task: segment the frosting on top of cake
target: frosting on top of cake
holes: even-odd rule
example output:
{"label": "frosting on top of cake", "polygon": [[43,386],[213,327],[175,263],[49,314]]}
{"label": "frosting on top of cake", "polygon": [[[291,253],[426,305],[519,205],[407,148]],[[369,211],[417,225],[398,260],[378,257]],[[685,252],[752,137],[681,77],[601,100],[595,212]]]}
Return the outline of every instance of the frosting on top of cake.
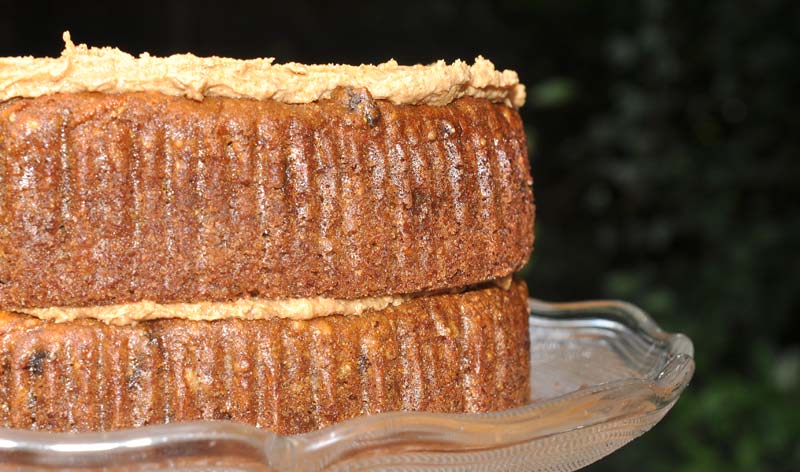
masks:
{"label": "frosting on top of cake", "polygon": [[466,96],[480,98],[518,108],[525,103],[525,87],[520,83],[516,72],[509,70],[498,71],[488,59],[478,56],[472,65],[458,59],[450,65],[441,60],[431,64],[404,66],[393,60],[377,65],[306,65],[298,63],[276,64],[272,58],[242,60],[218,57],[198,57],[189,53],[157,58],[146,53],[136,57],[111,47],[94,48],[72,42],[69,31],[62,34],[66,46],[59,58],[12,57],[0,58],[0,100],[22,97],[36,97],[56,93],[100,92],[104,93],[153,92],[199,100],[208,97],[220,97],[261,100],[274,100],[287,103],[307,103],[327,98],[338,87],[365,88],[376,99],[384,99],[396,104],[416,104],[445,105],[456,99]]}

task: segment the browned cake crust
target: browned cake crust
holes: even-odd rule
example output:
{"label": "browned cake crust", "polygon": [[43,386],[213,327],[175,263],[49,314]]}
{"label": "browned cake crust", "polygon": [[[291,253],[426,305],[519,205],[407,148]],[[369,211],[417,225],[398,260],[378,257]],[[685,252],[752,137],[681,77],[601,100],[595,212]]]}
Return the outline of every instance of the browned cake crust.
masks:
{"label": "browned cake crust", "polygon": [[533,204],[524,130],[517,110],[481,99],[463,98],[444,106],[402,105],[372,100],[366,91],[339,89],[333,99],[300,105],[209,97],[201,102],[151,93],[101,94],[59,94],[0,103],[0,307],[86,306],[144,300],[161,302],[220,301],[250,296],[275,298],[317,296],[348,298],[460,287],[511,274],[529,258],[533,238]]}
{"label": "browned cake crust", "polygon": [[507,290],[493,286],[457,294],[424,297],[365,316],[331,316],[310,321],[272,320],[252,321],[230,320],[209,322],[177,320],[150,321],[128,326],[112,326],[88,319],[58,324],[0,311],[0,426],[55,431],[92,431],[200,419],[227,419],[254,424],[285,434],[302,433],[362,414],[394,410],[414,410],[448,412],[476,412],[504,409],[524,404],[529,394],[529,343],[525,284],[517,281]]}

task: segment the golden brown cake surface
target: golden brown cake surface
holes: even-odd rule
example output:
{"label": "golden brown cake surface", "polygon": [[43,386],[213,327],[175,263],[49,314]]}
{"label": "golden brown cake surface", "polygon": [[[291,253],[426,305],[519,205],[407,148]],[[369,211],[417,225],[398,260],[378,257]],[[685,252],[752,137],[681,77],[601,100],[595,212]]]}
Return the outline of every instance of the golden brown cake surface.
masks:
{"label": "golden brown cake surface", "polygon": [[136,58],[115,49],[75,46],[65,33],[66,47],[60,58],[0,58],[0,427],[55,431],[102,431],[189,420],[231,419],[287,434],[307,432],[359,415],[387,411],[483,412],[520,406],[529,398],[528,289],[510,276],[528,260],[533,242],[534,205],[525,134],[518,111],[526,95],[514,71],[499,71],[486,59],[403,67],[392,61],[375,66],[275,64],[272,59],[239,60],[188,55]]}
{"label": "golden brown cake surface", "polygon": [[509,290],[491,286],[462,293],[423,297],[362,316],[332,316],[309,321],[273,320],[192,321],[172,319],[116,327],[92,320],[55,323],[0,311],[0,426],[56,431],[94,431],[199,419],[226,419],[255,424],[286,435],[308,431],[362,414],[396,410],[477,412],[517,407],[527,400],[529,389],[529,353],[527,291],[523,282],[514,282]]}
{"label": "golden brown cake surface", "polygon": [[338,89],[328,100],[296,105],[274,102],[211,97],[201,101],[150,93],[103,94],[99,93],[59,94],[0,102],[0,308],[107,305],[146,300],[161,303],[236,300],[245,297],[280,298],[312,297],[351,298],[393,295],[461,287],[510,275],[528,259],[533,239],[533,205],[524,131],[517,110],[482,99],[462,98],[444,106],[400,105],[373,99],[362,89]]}

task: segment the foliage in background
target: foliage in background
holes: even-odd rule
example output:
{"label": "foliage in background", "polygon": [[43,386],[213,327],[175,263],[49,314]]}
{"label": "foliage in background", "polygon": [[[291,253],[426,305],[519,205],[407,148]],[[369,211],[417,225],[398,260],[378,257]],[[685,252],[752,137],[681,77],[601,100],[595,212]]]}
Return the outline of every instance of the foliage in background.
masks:
{"label": "foliage in background", "polygon": [[599,296],[626,299],[646,308],[666,329],[686,332],[696,343],[697,372],[693,384],[666,420],[634,444],[589,470],[707,471],[800,470],[800,342],[796,317],[800,309],[800,161],[798,142],[800,115],[791,100],[800,84],[798,9],[790,2],[765,1],[749,7],[740,2],[710,1],[680,5],[668,1],[650,0],[627,6],[605,2],[582,2],[580,7],[563,7],[547,1],[524,4],[531,16],[545,15],[572,26],[576,36],[562,53],[576,57],[576,62],[555,69],[560,78],[543,78],[531,91],[527,118],[535,145],[532,155],[538,208],[536,254],[526,273],[533,294],[542,298],[571,299]]}

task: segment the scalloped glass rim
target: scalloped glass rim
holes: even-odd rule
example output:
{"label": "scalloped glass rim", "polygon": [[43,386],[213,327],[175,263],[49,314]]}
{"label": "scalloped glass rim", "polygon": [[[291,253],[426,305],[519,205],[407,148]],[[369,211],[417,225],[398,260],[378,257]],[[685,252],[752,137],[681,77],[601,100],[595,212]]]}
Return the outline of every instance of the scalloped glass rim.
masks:
{"label": "scalloped glass rim", "polygon": [[110,466],[125,470],[149,470],[167,465],[185,470],[409,470],[459,470],[478,468],[485,470],[575,470],[612,452],[646,431],[661,419],[676,401],[694,373],[693,345],[685,335],[664,333],[645,312],[625,302],[599,301],[571,303],[548,303],[531,299],[532,402],[520,408],[485,414],[449,414],[397,412],[358,417],[311,433],[294,436],[281,436],[246,425],[229,422],[196,422],[155,426],[105,433],[60,434],[0,429],[0,463],[30,470],[41,467],[80,470]]}

